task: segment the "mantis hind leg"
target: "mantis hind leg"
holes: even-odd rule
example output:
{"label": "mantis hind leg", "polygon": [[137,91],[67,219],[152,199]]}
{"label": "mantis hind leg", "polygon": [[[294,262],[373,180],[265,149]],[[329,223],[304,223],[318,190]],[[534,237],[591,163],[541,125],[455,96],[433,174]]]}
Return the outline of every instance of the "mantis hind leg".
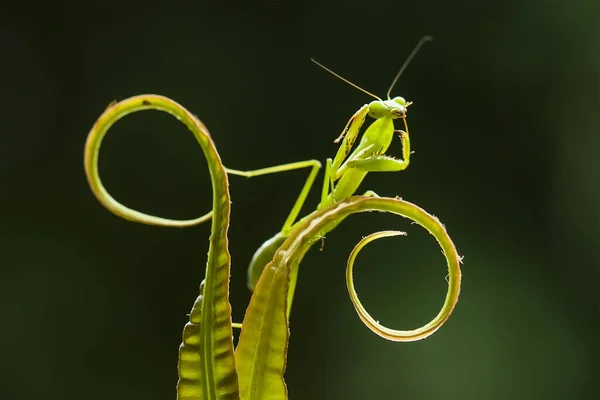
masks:
{"label": "mantis hind leg", "polygon": [[301,210],[303,205],[321,167],[321,163],[317,160],[307,160],[303,161],[248,171],[241,171],[228,168],[224,168],[228,174],[240,176],[249,178],[264,175],[310,167],[311,170],[299,195],[296,201],[284,223],[281,231],[261,245],[253,256],[248,269],[248,286],[250,290],[253,290],[266,264],[272,260],[276,251],[285,240],[289,234]]}
{"label": "mantis hind leg", "polygon": [[[294,227],[294,223],[300,211],[313,184],[321,164],[315,160],[310,160],[268,168],[260,170],[244,172],[226,169],[227,173],[250,177],[270,173],[279,172],[311,166],[312,169],[299,196],[283,226],[281,231],[266,241],[257,249],[250,262],[247,273],[247,281],[248,287],[252,292],[257,283],[264,268],[273,258],[277,250],[289,235]],[[329,183],[329,175],[331,168],[331,159],[328,158],[321,197],[326,199],[328,195]]]}
{"label": "mantis hind leg", "polygon": [[228,174],[240,176],[249,178],[264,175],[311,167],[311,171],[308,176],[302,189],[293,207],[285,221],[281,231],[286,231],[293,225],[301,210],[318,172],[321,167],[321,163],[317,160],[305,160],[307,161],[302,161],[254,170],[246,171],[242,171],[228,168],[224,168]]}

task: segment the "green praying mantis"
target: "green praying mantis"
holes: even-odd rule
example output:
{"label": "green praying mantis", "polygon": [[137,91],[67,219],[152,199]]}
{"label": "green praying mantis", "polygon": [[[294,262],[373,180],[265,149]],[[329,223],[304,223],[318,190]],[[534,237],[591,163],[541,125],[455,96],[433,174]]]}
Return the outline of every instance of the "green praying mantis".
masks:
{"label": "green praying mantis", "polygon": [[[364,105],[352,116],[335,142],[343,140],[333,160],[328,158],[318,210],[353,195],[369,172],[392,172],[404,170],[409,164],[411,151],[406,116],[407,107],[413,104],[400,97],[390,98],[391,92],[406,67],[424,43],[432,38],[426,35],[419,41],[398,72],[387,92],[387,100],[384,100],[361,88],[314,60],[313,62],[338,78],[376,99],[370,103]],[[251,260],[248,270],[248,286],[252,291],[265,265],[272,259],[275,252],[295,227],[294,223],[313,183],[317,172],[321,165],[316,159],[273,167],[269,171],[280,171],[311,166],[312,170],[299,196],[281,230],[258,249]],[[400,135],[402,146],[402,159],[396,159],[385,154],[391,143],[395,132]],[[358,146],[350,153],[368,114],[375,120],[365,132]],[[396,119],[402,119],[406,130],[395,130],[392,122]],[[288,305],[290,313],[296,278],[294,275]],[[244,172],[228,170],[228,172],[251,177],[254,171]],[[376,196],[375,192],[369,190],[363,195]]]}
{"label": "green praying mantis", "polygon": [[[415,341],[431,335],[448,319],[458,299],[461,277],[460,266],[461,260],[451,239],[438,219],[417,206],[398,198],[379,197],[372,190],[361,196],[353,196],[367,173],[377,171],[400,171],[408,166],[410,154],[406,109],[411,104],[400,97],[390,99],[390,93],[403,70],[420,46],[430,38],[426,37],[420,41],[396,76],[388,92],[387,100],[378,99],[358,109],[336,141],[343,140],[336,156],[327,162],[320,203],[315,211],[295,222],[321,165],[317,160],[310,160],[251,171],[239,171],[224,167],[210,134],[202,122],[181,105],[170,99],[159,95],[139,95],[111,104],[98,119],[89,133],[84,152],[84,165],[89,185],[97,199],[110,211],[127,220],[146,224],[173,227],[192,226],[212,219],[211,232],[205,277],[185,327],[179,353],[177,395],[178,400],[286,400],[288,396],[284,380],[289,334],[289,319],[299,266],[306,252],[347,217],[356,213],[371,211],[389,212],[410,219],[428,230],[437,240],[446,258],[448,269],[448,289],[442,309],[430,322],[414,330],[395,330],[381,325],[363,307],[355,291],[352,274],[354,262],[360,250],[372,241],[384,237],[405,234],[395,230],[376,232],[365,237],[355,246],[348,260],[346,272],[347,285],[351,300],[361,320],[376,334],[393,341]],[[194,135],[207,160],[213,189],[213,206],[210,212],[198,218],[189,220],[174,220],[151,215],[127,207],[115,200],[103,186],[98,169],[99,152],[103,138],[113,124],[128,114],[149,109],[167,112],[180,120]],[[250,177],[308,167],[312,168],[309,176],[281,231],[263,245],[254,256],[249,269],[249,286],[254,290],[241,327],[238,344],[234,349],[229,291],[230,259],[227,235],[230,217],[230,202],[228,174]],[[403,159],[395,159],[385,154],[396,132],[401,136]],[[376,120],[366,130],[355,150],[350,151],[368,114]],[[394,119],[403,119],[407,131],[395,131],[393,124]]]}

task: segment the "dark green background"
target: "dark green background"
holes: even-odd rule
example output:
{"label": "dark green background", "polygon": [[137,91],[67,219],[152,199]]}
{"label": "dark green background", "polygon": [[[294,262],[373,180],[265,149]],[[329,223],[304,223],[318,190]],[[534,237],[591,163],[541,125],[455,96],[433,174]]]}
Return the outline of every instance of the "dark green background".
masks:
{"label": "dark green background", "polygon": [[[444,261],[433,239],[420,228],[388,215],[355,216],[328,236],[323,253],[313,249],[303,262],[291,325],[292,331],[286,377],[291,399],[591,399],[598,389],[599,173],[599,14],[597,1],[311,2],[293,5],[275,2],[259,6],[229,4],[222,8],[173,2],[162,5],[53,4],[43,7],[3,7],[0,13],[1,186],[0,245],[1,376],[0,399],[175,399],[177,353],[181,332],[204,272],[209,226],[183,230],[154,228],[120,220],[102,208],[86,185],[82,163],[84,140],[93,123],[110,101],[142,93],[166,94],[190,109],[208,126],[227,167],[249,169],[312,158],[324,160],[337,150],[333,142],[352,113],[371,99],[311,64],[310,56],[382,97],[397,70],[421,35],[433,35],[403,75],[393,93],[415,102],[408,114],[414,154],[408,171],[369,175],[360,189],[406,198],[441,218],[464,258],[463,292],[452,319],[428,340],[402,345],[379,339],[360,323],[345,292],[344,269],[347,255],[360,237],[379,228],[408,230],[409,237],[377,241],[359,255],[356,276],[360,297],[377,319],[394,328],[416,328],[437,313],[446,290]],[[126,118],[110,131],[101,154],[101,172],[110,193],[128,205],[157,215],[182,218],[200,215],[211,206],[204,159],[191,134],[166,114],[146,111]],[[245,268],[255,249],[280,228],[307,174],[304,170],[248,180],[232,176],[231,252],[233,256],[231,298],[235,320],[240,321],[250,295],[245,287]],[[310,196],[305,213],[318,202],[317,189]],[[401,154],[397,139],[389,153]]]}

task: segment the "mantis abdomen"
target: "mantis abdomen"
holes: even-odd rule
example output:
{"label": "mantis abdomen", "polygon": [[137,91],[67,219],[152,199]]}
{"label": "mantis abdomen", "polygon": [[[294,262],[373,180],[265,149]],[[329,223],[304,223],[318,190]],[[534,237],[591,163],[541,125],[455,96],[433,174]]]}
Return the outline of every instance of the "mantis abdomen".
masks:
{"label": "mantis abdomen", "polygon": [[248,286],[251,291],[253,291],[265,266],[272,261],[277,250],[289,235],[285,235],[281,232],[279,232],[260,246],[253,256],[248,269]]}

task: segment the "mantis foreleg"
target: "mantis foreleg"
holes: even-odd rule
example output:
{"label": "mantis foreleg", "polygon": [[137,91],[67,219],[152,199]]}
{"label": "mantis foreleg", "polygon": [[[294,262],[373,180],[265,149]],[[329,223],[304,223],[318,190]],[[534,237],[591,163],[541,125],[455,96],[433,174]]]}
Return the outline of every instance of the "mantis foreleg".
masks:
{"label": "mantis foreleg", "polygon": [[407,133],[400,130],[394,131],[399,133],[402,141],[402,147],[403,159],[401,160],[391,157],[383,155],[375,155],[365,158],[360,158],[349,160],[346,164],[348,168],[355,168],[367,172],[391,172],[404,170],[408,167],[410,158],[410,141]]}
{"label": "mantis foreleg", "polygon": [[[366,104],[355,113],[348,122],[342,133],[333,143],[336,143],[343,138],[344,139],[332,163],[332,171],[337,171],[340,167],[348,155],[356,139],[368,113],[370,105]],[[335,174],[331,175],[335,177]]]}

